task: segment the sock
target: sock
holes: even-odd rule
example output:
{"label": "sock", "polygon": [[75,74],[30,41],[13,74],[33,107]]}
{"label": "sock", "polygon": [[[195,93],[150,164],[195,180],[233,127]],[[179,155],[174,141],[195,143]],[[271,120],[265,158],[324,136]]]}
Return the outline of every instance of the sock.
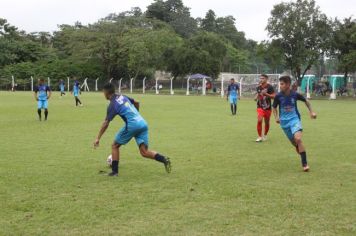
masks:
{"label": "sock", "polygon": [[78,99],[79,98],[75,97],[76,106],[78,106]]}
{"label": "sock", "polygon": [[166,158],[160,154],[158,152],[155,156],[155,160],[162,163],[166,163]]}
{"label": "sock", "polygon": [[307,159],[306,152],[302,152],[300,153],[302,165],[305,166],[307,165]]}
{"label": "sock", "polygon": [[257,123],[257,130],[259,137],[262,137],[262,122],[263,121]]}
{"label": "sock", "polygon": [[269,122],[267,125],[265,122],[265,129],[264,134],[266,137],[269,131],[270,125]]}
{"label": "sock", "polygon": [[46,108],[44,113],[45,115],[45,120],[47,120],[48,114],[48,110]]}
{"label": "sock", "polygon": [[230,104],[232,114],[234,114],[234,109],[233,104]]}
{"label": "sock", "polygon": [[78,99],[79,104],[82,104],[79,98]]}
{"label": "sock", "polygon": [[234,112],[235,116],[237,112],[237,106],[238,105],[234,104]]}
{"label": "sock", "polygon": [[112,163],[112,172],[117,173],[118,173],[118,171],[119,161],[117,161],[113,160]]}
{"label": "sock", "polygon": [[37,110],[40,120],[41,118],[41,109],[39,109]]}

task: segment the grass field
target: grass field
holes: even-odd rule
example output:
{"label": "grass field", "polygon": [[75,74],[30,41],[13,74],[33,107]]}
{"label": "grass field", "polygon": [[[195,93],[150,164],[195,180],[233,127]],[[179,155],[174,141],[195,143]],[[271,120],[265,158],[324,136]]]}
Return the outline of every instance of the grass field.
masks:
{"label": "grass field", "polygon": [[318,114],[318,120],[309,120],[305,107],[300,104],[305,132],[304,138],[312,172],[303,173],[300,164],[300,160],[279,127],[273,122],[268,142],[255,144],[256,134],[255,102],[243,99],[238,106],[239,117],[231,117],[227,102],[217,97],[133,95],[141,102],[141,112],[149,123],[151,147],[171,157],[173,168],[172,174],[166,174],[162,165],[140,157],[134,142],[122,148],[120,177],[110,178],[99,174],[100,170],[108,171],[106,161],[114,134],[123,124],[119,117],[114,120],[103,138],[99,149],[93,150],[92,143],[105,116],[107,103],[101,94],[82,94],[83,108],[76,108],[72,97],[68,95],[61,100],[56,92],[49,102],[49,122],[37,122],[36,104],[31,93],[19,92],[14,93],[0,92],[0,235],[356,235],[356,101],[312,101],[313,106]]}

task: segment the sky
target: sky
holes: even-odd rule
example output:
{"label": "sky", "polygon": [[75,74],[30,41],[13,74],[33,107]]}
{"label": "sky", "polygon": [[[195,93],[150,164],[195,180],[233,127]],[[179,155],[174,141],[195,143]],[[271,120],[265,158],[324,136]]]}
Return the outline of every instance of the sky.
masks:
{"label": "sky", "polygon": [[[137,6],[144,10],[154,0],[49,0],[0,0],[0,18],[4,18],[20,29],[29,32],[47,31],[51,32],[57,30],[57,26],[61,24],[72,24],[77,21],[83,24],[93,23],[111,13],[125,11]],[[274,5],[280,3],[281,0],[209,0],[183,0],[184,4],[191,8],[191,13],[193,17],[204,17],[206,13],[209,9],[213,9],[218,16],[224,16],[231,15],[235,17],[238,30],[245,32],[247,38],[259,41],[269,39],[265,29],[270,13]],[[343,18],[352,16],[356,17],[356,0],[315,0],[322,11],[330,17],[334,17]]]}

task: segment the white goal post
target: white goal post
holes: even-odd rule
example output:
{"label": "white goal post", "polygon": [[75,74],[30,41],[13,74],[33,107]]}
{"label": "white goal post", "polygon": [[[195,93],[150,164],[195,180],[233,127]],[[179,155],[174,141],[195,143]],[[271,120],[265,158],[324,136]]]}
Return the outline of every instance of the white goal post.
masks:
{"label": "white goal post", "polygon": [[[259,79],[261,74],[243,74],[225,73],[221,73],[218,79],[221,83],[221,92],[220,90],[221,97],[224,97],[226,92],[225,92],[229,83],[230,79],[234,78],[236,82],[239,83],[240,87],[240,95],[243,96],[243,94],[254,94],[259,83]],[[280,91],[279,84],[279,79],[281,75],[282,74],[266,74],[269,78],[269,82],[276,90]]]}

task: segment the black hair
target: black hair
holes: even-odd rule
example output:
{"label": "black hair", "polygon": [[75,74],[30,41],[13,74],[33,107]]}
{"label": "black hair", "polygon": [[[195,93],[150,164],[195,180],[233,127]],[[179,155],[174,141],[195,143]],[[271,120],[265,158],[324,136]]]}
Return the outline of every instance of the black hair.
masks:
{"label": "black hair", "polygon": [[115,92],[115,86],[113,84],[109,83],[108,83],[104,85],[103,90],[109,93],[110,94],[114,94]]}
{"label": "black hair", "polygon": [[261,74],[261,77],[263,77],[267,79],[269,78],[267,74]]}
{"label": "black hair", "polygon": [[289,76],[283,76],[279,78],[279,81],[282,82],[289,84],[291,84],[291,77]]}

